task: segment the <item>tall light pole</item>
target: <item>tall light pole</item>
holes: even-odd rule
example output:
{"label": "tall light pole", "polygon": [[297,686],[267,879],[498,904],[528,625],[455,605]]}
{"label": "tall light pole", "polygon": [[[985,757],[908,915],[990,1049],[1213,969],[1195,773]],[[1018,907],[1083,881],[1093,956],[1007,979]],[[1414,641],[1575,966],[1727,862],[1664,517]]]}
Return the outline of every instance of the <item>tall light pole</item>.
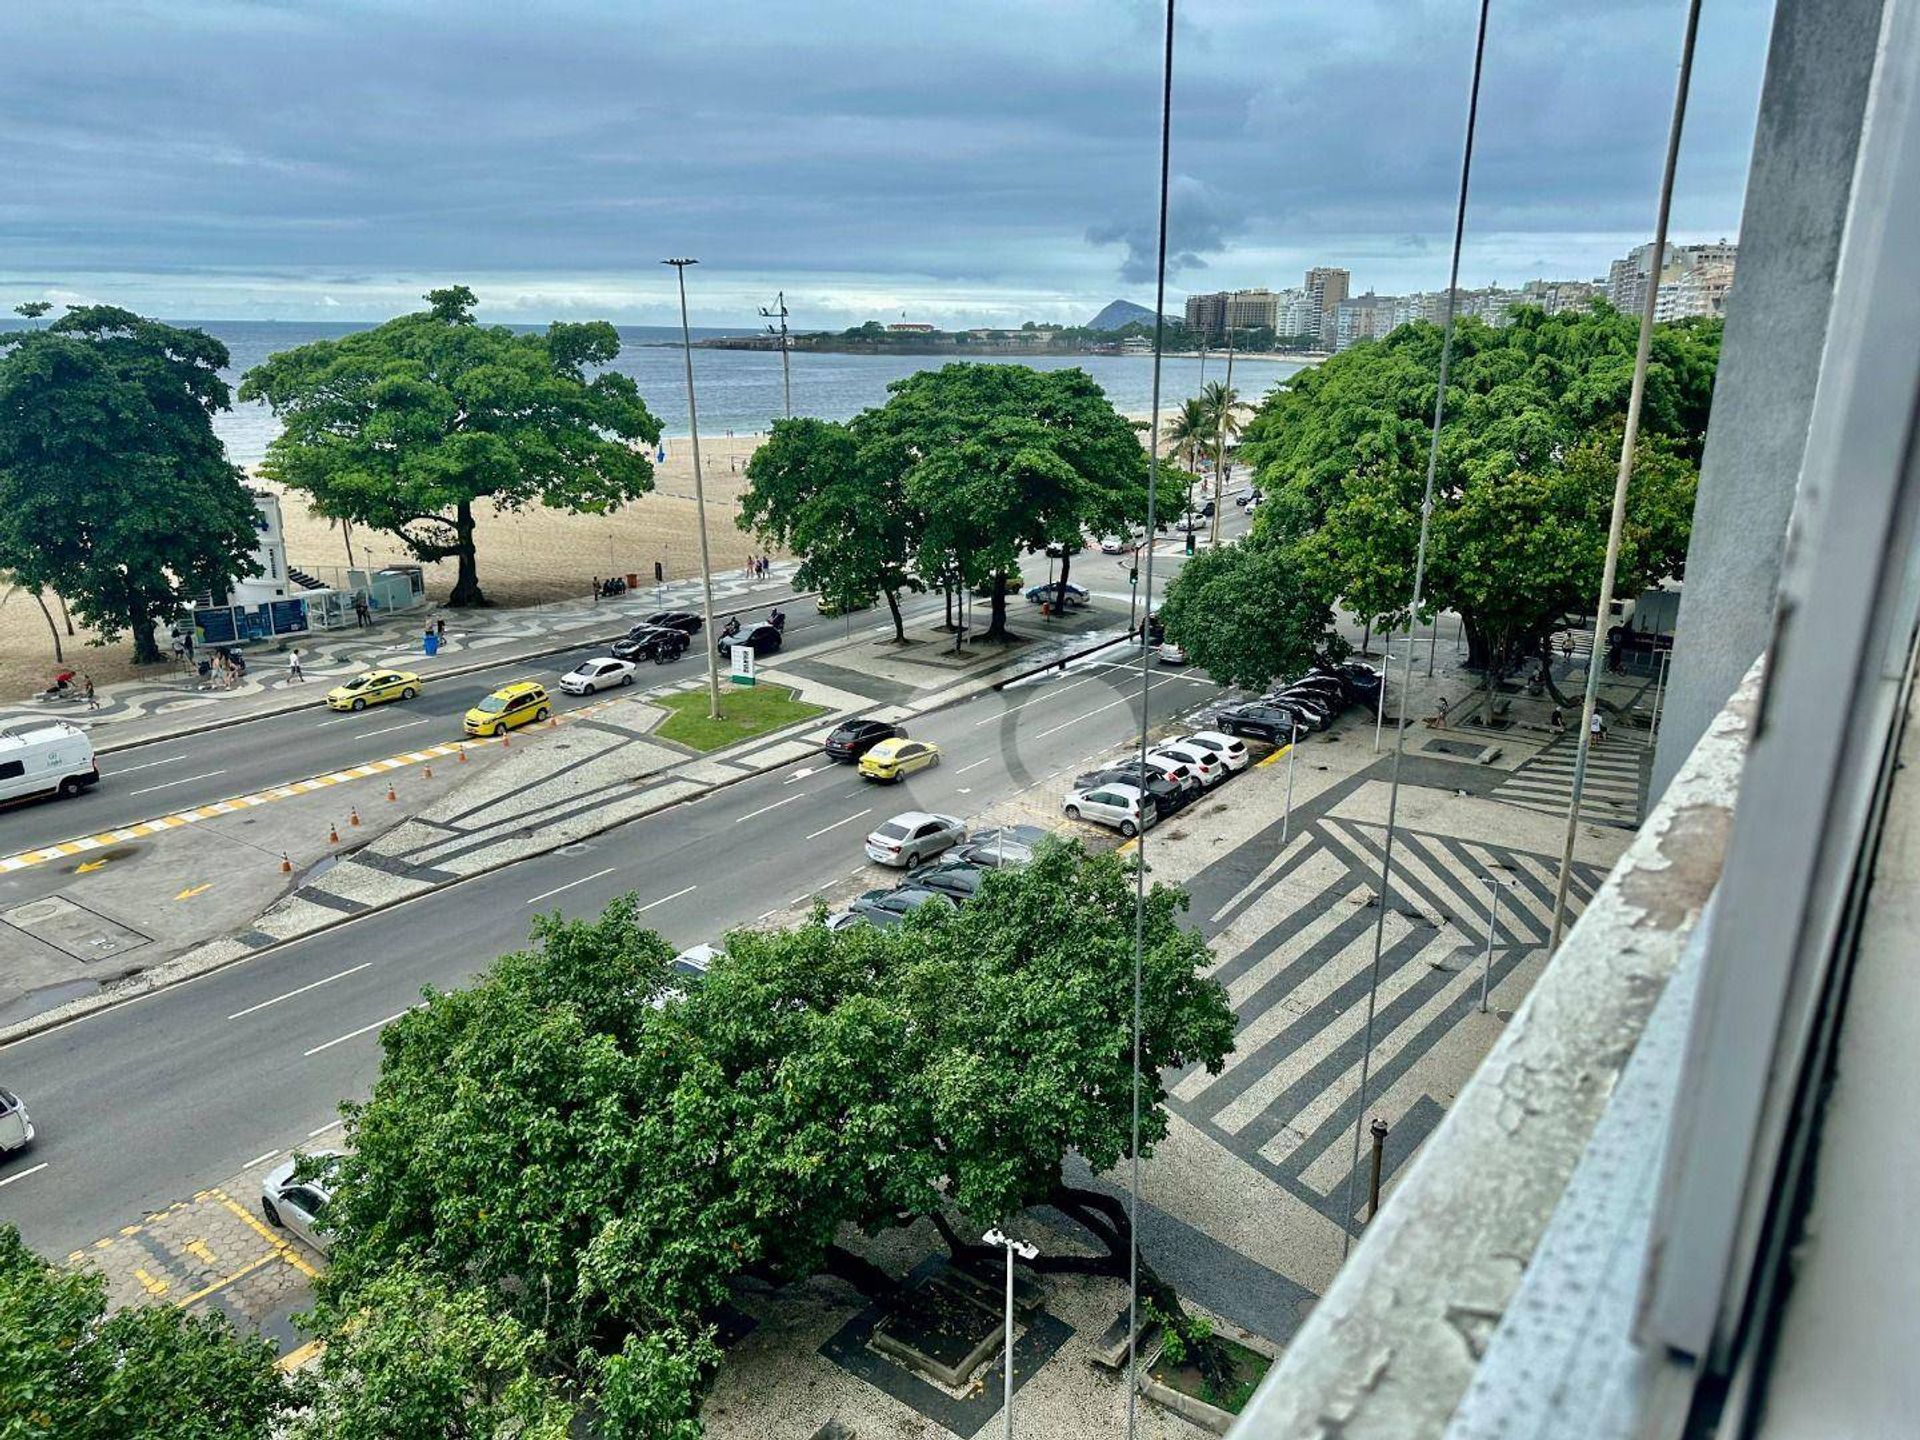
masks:
{"label": "tall light pole", "polygon": [[763,318],[779,320],[778,326],[768,325],[768,333],[778,335],[782,360],[784,409],[785,417],[791,419],[793,415],[791,400],[790,367],[789,355],[790,349],[787,322],[789,312],[784,303],[784,291],[777,293],[775,305],[770,308],[761,306],[759,313]]}
{"label": "tall light pole", "polygon": [[700,262],[692,258],[670,258],[660,262],[676,269],[682,318],[684,357],[702,568],[704,633],[706,641],[710,702],[710,718],[720,718],[720,696],[714,626],[710,557],[693,375],[684,273],[685,267]]}
{"label": "tall light pole", "polygon": [[1292,720],[1288,754],[1288,765],[1283,823],[1283,834],[1280,849],[1284,851],[1290,838],[1290,820],[1294,781],[1295,760],[1298,742],[1299,722],[1296,714]]}
{"label": "tall light pole", "polygon": [[1038,1256],[1037,1246],[1009,1237],[996,1227],[988,1231],[983,1238],[986,1244],[1003,1248],[1006,1253],[1006,1273],[1004,1327],[1004,1376],[1003,1407],[1005,1440],[1013,1440],[1012,1400],[1014,1387],[1014,1265],[1016,1257],[1030,1261]]}

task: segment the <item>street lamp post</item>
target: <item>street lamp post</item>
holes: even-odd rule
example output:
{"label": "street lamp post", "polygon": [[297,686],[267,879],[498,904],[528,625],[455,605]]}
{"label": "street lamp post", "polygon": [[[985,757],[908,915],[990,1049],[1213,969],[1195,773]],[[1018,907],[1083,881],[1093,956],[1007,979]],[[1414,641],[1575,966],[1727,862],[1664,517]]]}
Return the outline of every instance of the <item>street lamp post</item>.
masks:
{"label": "street lamp post", "polygon": [[1491,965],[1501,892],[1501,882],[1497,876],[1489,875],[1485,878],[1492,892],[1483,966],[1483,973],[1479,999],[1479,1012],[1487,1013]]}
{"label": "street lamp post", "polygon": [[1296,715],[1292,720],[1292,725],[1289,745],[1285,808],[1283,815],[1283,835],[1280,849],[1284,852],[1290,835],[1290,818],[1298,737],[1299,722]]}
{"label": "street lamp post", "polygon": [[718,652],[714,637],[711,567],[696,405],[684,274],[686,266],[700,262],[692,258],[670,258],[660,262],[676,269],[682,318],[683,345],[702,571],[704,632],[707,642],[707,662],[710,702],[710,718],[719,719],[720,711],[717,659]]}
{"label": "street lamp post", "polygon": [[1030,1261],[1038,1256],[1037,1246],[1009,1237],[996,1227],[988,1231],[983,1238],[986,1244],[1003,1248],[1006,1253],[1006,1273],[1004,1323],[1004,1374],[1003,1407],[1005,1440],[1013,1440],[1012,1402],[1014,1386],[1014,1265],[1016,1257]]}
{"label": "street lamp post", "polygon": [[1390,635],[1383,644],[1383,660],[1381,670],[1381,683],[1379,689],[1376,718],[1376,731],[1374,751],[1377,755],[1381,747],[1387,682],[1391,667],[1391,649],[1392,639]]}
{"label": "street lamp post", "polygon": [[759,312],[763,318],[778,319],[778,326],[768,325],[768,332],[779,337],[782,362],[784,411],[786,418],[792,419],[790,372],[790,344],[787,322],[789,312],[784,302],[784,291],[777,293],[775,305],[770,308],[762,306]]}

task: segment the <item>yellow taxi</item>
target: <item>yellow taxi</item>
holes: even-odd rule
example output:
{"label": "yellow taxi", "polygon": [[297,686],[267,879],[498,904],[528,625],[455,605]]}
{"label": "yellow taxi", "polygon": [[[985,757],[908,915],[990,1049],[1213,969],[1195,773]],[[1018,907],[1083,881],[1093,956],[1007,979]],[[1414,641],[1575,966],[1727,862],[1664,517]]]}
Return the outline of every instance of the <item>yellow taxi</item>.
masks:
{"label": "yellow taxi", "polygon": [[531,680],[510,683],[494,691],[465,713],[463,720],[463,731],[472,736],[500,736],[510,729],[547,719],[551,713],[548,693],[540,683]]}
{"label": "yellow taxi", "polygon": [[896,781],[910,773],[937,765],[941,756],[938,747],[929,742],[900,737],[883,740],[865,752],[858,763],[858,769],[863,778],[880,781]]}
{"label": "yellow taxi", "polygon": [[416,673],[394,670],[375,670],[363,673],[329,691],[326,696],[328,707],[337,710],[360,711],[370,705],[395,700],[412,700],[421,690],[420,678]]}

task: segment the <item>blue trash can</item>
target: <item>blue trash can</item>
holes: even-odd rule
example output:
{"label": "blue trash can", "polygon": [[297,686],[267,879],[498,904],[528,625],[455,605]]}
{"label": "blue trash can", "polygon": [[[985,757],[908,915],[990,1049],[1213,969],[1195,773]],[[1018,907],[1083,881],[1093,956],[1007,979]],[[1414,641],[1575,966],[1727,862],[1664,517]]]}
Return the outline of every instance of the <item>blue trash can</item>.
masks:
{"label": "blue trash can", "polygon": [[434,633],[429,632],[423,636],[424,652],[425,656],[430,658],[436,656],[439,648],[439,637]]}

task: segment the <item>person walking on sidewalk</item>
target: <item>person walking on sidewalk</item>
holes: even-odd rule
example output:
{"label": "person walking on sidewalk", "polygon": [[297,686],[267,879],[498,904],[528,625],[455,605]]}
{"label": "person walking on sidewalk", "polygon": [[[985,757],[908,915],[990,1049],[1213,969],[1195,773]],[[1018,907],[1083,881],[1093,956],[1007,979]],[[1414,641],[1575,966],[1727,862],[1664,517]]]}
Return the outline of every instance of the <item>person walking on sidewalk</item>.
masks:
{"label": "person walking on sidewalk", "polygon": [[358,628],[371,628],[370,609],[366,595],[356,594],[354,598],[354,606]]}
{"label": "person walking on sidewalk", "polygon": [[95,692],[94,683],[91,678],[90,674],[83,674],[84,688],[84,696],[87,708],[96,711],[99,707]]}
{"label": "person walking on sidewalk", "polygon": [[1438,699],[1436,709],[1437,729],[1445,730],[1449,708],[1449,702],[1444,696]]}
{"label": "person walking on sidewalk", "polygon": [[1596,709],[1593,714],[1590,723],[1590,744],[1597,747],[1605,739],[1606,727],[1604,719],[1600,712]]}
{"label": "person walking on sidewalk", "polygon": [[304,678],[301,655],[297,647],[288,650],[288,675],[289,683],[304,683]]}

